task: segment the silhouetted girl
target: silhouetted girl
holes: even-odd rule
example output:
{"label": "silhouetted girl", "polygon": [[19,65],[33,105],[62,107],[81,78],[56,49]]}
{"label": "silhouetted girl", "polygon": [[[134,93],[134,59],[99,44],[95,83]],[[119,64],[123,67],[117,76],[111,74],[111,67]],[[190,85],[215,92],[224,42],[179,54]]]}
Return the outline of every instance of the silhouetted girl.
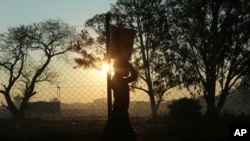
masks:
{"label": "silhouetted girl", "polygon": [[115,60],[113,67],[114,67],[114,75],[111,82],[111,86],[113,90],[113,94],[114,98],[113,108],[111,118],[108,122],[104,130],[103,135],[103,139],[106,141],[135,141],[136,139],[133,129],[130,122],[129,117],[128,111],[130,99],[129,92],[129,88],[128,83],[129,83],[135,80],[138,76],[135,69],[133,67],[127,60],[123,60],[117,59],[119,60]]}

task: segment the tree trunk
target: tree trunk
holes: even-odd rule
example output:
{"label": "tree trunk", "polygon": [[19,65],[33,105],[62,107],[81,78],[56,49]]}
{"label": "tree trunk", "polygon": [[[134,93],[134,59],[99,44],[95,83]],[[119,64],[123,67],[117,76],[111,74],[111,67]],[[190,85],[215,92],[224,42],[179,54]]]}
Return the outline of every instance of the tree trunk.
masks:
{"label": "tree trunk", "polygon": [[228,89],[227,88],[223,90],[221,94],[216,108],[217,115],[218,117],[220,113],[225,104],[226,98],[228,94]]}
{"label": "tree trunk", "polygon": [[[21,105],[19,109],[15,107],[10,108],[12,107],[8,107],[8,108],[12,115],[14,119],[14,120],[19,121],[26,119],[25,118],[25,112],[26,108],[23,108]],[[26,104],[27,106],[27,103]]]}
{"label": "tree trunk", "polygon": [[25,110],[17,110],[19,111],[14,111],[16,112],[12,113],[15,121],[21,121],[25,119]]}
{"label": "tree trunk", "polygon": [[152,118],[153,121],[157,121],[158,119],[158,112],[156,111],[158,111],[156,103],[155,104],[155,99],[153,90],[151,90],[153,89],[149,90],[149,94],[150,102],[151,106]]}
{"label": "tree trunk", "polygon": [[206,116],[207,114],[208,118],[217,118],[216,109],[215,93],[216,89],[216,80],[215,69],[215,65],[210,65],[212,66],[210,70],[209,68],[209,73],[207,75],[207,85],[205,90],[207,94],[205,97],[207,106]]}
{"label": "tree trunk", "polygon": [[14,119],[14,120],[19,121],[24,119],[25,117],[25,112],[27,105],[27,100],[24,102],[23,100],[22,102],[19,109],[18,109],[14,103],[13,102],[10,96],[10,94],[5,94],[5,98],[8,105],[7,109],[9,110],[12,115]]}
{"label": "tree trunk", "polygon": [[8,89],[7,91],[4,95],[8,106],[6,107],[10,112],[12,115],[14,119],[16,119],[20,117],[19,114],[20,116],[18,108],[16,106],[13,102],[11,98]]}
{"label": "tree trunk", "polygon": [[208,118],[215,118],[216,116],[216,111],[215,102],[214,97],[213,99],[210,95],[207,99],[206,97],[206,102],[207,106],[206,115]]}

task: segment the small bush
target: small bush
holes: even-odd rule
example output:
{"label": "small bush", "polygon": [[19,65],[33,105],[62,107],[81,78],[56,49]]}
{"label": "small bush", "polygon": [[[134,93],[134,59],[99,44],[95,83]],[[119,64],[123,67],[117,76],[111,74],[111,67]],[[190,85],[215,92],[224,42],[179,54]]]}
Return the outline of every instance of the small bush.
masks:
{"label": "small bush", "polygon": [[169,114],[169,118],[177,120],[189,120],[193,119],[194,120],[200,118],[202,114],[201,114],[200,110],[202,107],[197,101],[193,99],[184,98],[180,99],[175,101],[174,100],[172,104],[168,105],[168,107],[170,110]]}

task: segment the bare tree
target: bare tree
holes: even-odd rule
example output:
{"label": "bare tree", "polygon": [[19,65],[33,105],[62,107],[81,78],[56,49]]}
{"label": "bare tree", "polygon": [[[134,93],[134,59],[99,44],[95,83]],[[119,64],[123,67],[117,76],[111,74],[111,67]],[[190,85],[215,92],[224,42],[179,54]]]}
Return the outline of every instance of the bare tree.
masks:
{"label": "bare tree", "polygon": [[[12,114],[15,119],[23,119],[25,115],[25,110],[26,110],[29,99],[36,94],[35,88],[38,83],[46,82],[50,82],[54,80],[56,76],[55,72],[49,70],[48,66],[55,57],[62,55],[69,51],[72,45],[75,40],[75,29],[71,27],[67,24],[59,20],[47,20],[47,21],[36,23],[32,25],[9,28],[8,32],[5,34],[1,34],[0,51],[1,55],[0,62],[0,67],[1,71],[5,73],[5,79],[1,80],[1,86],[0,92],[4,97],[6,101],[7,105],[4,105]],[[21,96],[21,100],[20,105],[15,105],[13,98],[14,89],[18,89],[16,88],[20,89],[19,94],[17,94]],[[37,62],[34,60],[39,60]]]}

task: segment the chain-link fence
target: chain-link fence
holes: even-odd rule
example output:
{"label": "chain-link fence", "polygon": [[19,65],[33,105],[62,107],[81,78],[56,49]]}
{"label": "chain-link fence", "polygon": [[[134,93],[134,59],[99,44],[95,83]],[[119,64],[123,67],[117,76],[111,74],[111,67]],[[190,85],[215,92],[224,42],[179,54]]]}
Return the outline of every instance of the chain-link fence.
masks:
{"label": "chain-link fence", "polygon": [[[98,118],[107,119],[107,87],[106,72],[94,69],[73,68],[74,65],[73,58],[69,58],[68,61],[58,59],[52,61],[49,67],[53,72],[56,72],[56,80],[52,83],[47,83],[45,82],[37,85],[35,90],[37,93],[30,99],[28,108],[26,114],[26,118],[35,118],[58,119],[89,119]],[[131,117],[146,118],[146,119],[151,117],[151,108],[148,95],[144,92],[139,90],[133,90],[130,95],[131,99],[129,111]],[[238,114],[249,114],[250,108],[250,97],[248,92],[243,94],[235,94],[228,97],[225,106],[224,111],[229,111]],[[175,100],[185,97],[191,97],[185,90],[180,90],[177,88],[169,90],[171,91],[168,95],[164,96],[164,100],[161,104],[158,111],[160,116],[164,115],[168,113],[168,104]],[[9,111],[1,105],[0,112],[0,118],[10,118],[12,117]],[[14,98],[20,91],[17,87],[12,93]],[[4,97],[0,94],[0,101],[2,105],[6,104]],[[203,113],[206,106],[204,100],[200,100],[203,107]],[[4,80],[5,73],[1,70],[1,81]],[[19,104],[17,98],[14,104]]]}
{"label": "chain-link fence", "polygon": [[[37,84],[35,89],[36,93],[29,101],[29,103],[26,114],[27,119],[28,118],[71,119],[101,118],[106,119],[107,117],[107,73],[103,70],[92,69],[76,68],[73,67],[76,65],[73,59],[74,57],[69,57],[67,60],[63,59],[56,59],[52,61],[48,68],[55,74],[55,81],[50,83],[46,82],[41,83]],[[131,115],[139,117],[146,117],[150,116],[150,106],[148,102],[148,98],[146,94],[142,94],[135,91],[131,93]],[[0,109],[0,118],[12,118],[11,114],[4,106],[6,102],[3,95],[0,95],[1,108]],[[20,99],[13,97],[17,97],[21,98],[20,94],[21,90],[18,88],[14,88],[12,92],[12,96],[14,100],[16,105],[20,104]],[[8,78],[6,72],[1,71],[2,80],[6,82]],[[5,82],[1,82],[2,84]]]}

